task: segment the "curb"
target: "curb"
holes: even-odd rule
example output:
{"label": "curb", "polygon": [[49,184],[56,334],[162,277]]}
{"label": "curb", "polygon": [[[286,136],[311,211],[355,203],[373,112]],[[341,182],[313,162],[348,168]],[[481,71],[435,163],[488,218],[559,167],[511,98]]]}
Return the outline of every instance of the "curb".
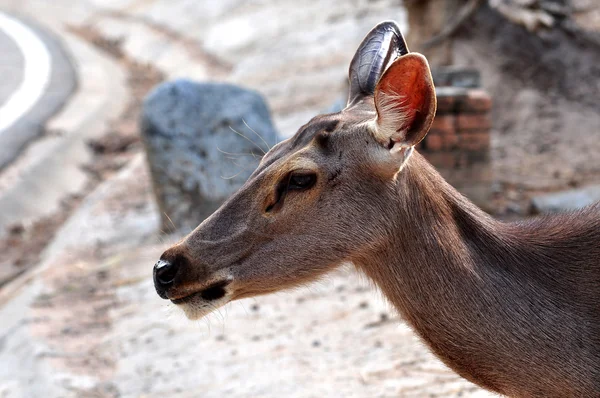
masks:
{"label": "curb", "polygon": [[91,45],[68,32],[62,32],[65,46],[71,54],[72,61],[78,73],[79,87],[63,109],[46,124],[46,130],[53,133],[43,137],[31,144],[14,163],[5,169],[0,177],[0,208],[4,210],[0,214],[0,234],[4,233],[6,226],[16,222],[26,223],[57,211],[63,198],[82,189],[89,178],[81,168],[93,156],[85,144],[88,140],[102,136],[108,128],[108,122],[121,114],[129,101],[129,94],[127,90],[126,73],[121,66],[107,56],[99,52]]}
{"label": "curb", "polygon": [[[28,45],[18,46],[19,36],[12,38],[20,53],[24,57],[23,72],[23,80],[17,89],[13,92],[14,98],[19,97],[17,108],[13,107],[9,110],[5,107],[4,112],[8,112],[8,125],[1,123],[0,132],[2,147],[0,154],[0,170],[4,169],[21,154],[28,144],[43,135],[45,122],[60,111],[77,88],[77,78],[75,69],[71,58],[55,33],[28,18],[20,15],[6,14],[0,12],[0,16],[22,32],[23,37],[20,41]],[[48,74],[43,82],[38,68],[43,68],[39,63],[46,65]],[[31,92],[32,84],[36,91],[43,83],[42,91],[36,98],[37,93]],[[30,90],[26,92],[20,92],[26,85]],[[23,102],[34,101],[23,107]],[[10,121],[13,116],[18,119]],[[3,105],[8,108],[8,103]],[[29,54],[29,58],[24,54]]]}

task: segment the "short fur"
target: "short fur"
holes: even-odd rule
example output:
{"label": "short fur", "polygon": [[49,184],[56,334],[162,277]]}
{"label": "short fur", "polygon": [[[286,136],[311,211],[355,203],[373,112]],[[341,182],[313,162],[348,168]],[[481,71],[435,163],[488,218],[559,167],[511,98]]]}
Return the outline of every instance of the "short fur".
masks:
{"label": "short fur", "polygon": [[[163,253],[161,264],[171,263],[173,279],[167,283],[155,282],[158,294],[179,304],[193,320],[232,300],[265,294],[309,283],[348,260],[370,277],[428,346],[445,363],[463,377],[491,391],[515,397],[600,397],[600,204],[578,212],[513,223],[503,223],[491,218],[451,187],[425,159],[411,149],[426,134],[435,113],[435,93],[425,58],[411,54],[398,58],[381,77],[374,94],[383,106],[376,107],[373,95],[362,96],[340,113],[315,117],[292,137],[271,149],[244,186],[184,240]],[[288,180],[295,174],[313,175],[315,183],[305,190],[286,190]],[[409,97],[406,115],[395,115]],[[413,76],[409,85],[402,76]]]}
{"label": "short fur", "polygon": [[600,397],[600,204],[578,212],[514,223],[502,223],[492,219],[453,189],[419,154],[415,154],[398,178],[397,218],[389,222],[385,244],[353,260],[358,267],[370,276],[435,354],[460,375],[492,391],[515,397]]}

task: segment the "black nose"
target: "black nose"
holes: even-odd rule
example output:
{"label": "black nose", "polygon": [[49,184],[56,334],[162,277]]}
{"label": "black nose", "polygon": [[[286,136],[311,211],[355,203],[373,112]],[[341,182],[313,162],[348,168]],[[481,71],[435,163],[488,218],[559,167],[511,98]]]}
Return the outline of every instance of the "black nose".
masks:
{"label": "black nose", "polygon": [[172,286],[179,269],[179,262],[175,261],[175,262],[160,259],[154,266],[153,274],[154,276],[154,282],[156,290],[160,297],[167,299],[166,291]]}

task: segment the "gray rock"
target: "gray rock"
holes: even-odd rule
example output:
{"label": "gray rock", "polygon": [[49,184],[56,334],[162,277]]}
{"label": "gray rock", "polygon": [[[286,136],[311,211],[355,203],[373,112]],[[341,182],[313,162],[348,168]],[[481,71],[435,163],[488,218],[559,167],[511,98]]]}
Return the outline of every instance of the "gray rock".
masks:
{"label": "gray rock", "polygon": [[596,185],[583,188],[548,194],[537,196],[532,199],[532,207],[534,212],[539,213],[555,213],[579,209],[590,205],[600,200],[600,185]]}
{"label": "gray rock", "polygon": [[439,67],[432,70],[433,79],[436,86],[448,86],[466,88],[477,88],[481,87],[481,79],[480,72],[474,68],[451,66],[446,67]]}
{"label": "gray rock", "polygon": [[144,102],[141,127],[153,181],[154,190],[161,213],[162,223],[165,230],[194,228],[244,183],[259,163],[261,157],[277,140],[277,134],[273,126],[268,108],[262,97],[256,92],[228,84],[214,83],[198,83],[186,80],[178,80],[161,84],[150,93]]}

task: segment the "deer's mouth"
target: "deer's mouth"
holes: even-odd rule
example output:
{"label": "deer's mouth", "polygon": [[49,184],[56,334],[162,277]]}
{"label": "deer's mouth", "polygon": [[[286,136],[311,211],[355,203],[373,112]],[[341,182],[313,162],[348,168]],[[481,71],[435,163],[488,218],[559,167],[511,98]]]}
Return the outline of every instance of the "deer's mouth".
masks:
{"label": "deer's mouth", "polygon": [[227,295],[227,287],[231,282],[231,280],[222,280],[211,284],[199,291],[175,299],[171,299],[172,303],[178,305],[185,304],[190,302],[194,300],[200,299],[208,302],[220,300]]}

